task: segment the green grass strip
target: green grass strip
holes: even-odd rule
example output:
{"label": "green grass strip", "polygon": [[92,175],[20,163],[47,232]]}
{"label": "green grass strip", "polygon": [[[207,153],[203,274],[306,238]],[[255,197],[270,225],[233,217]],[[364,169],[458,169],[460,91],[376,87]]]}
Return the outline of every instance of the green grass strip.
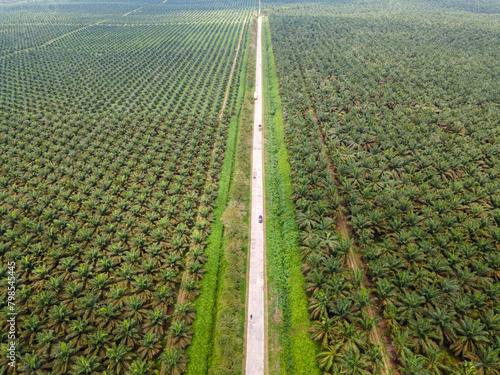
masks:
{"label": "green grass strip", "polygon": [[298,229],[295,222],[294,207],[291,200],[293,192],[292,190],[291,171],[286,147],[278,78],[276,70],[268,19],[266,17],[263,24],[264,36],[263,46],[264,52],[264,86],[267,106],[266,110],[267,152],[266,177],[266,189],[267,215],[266,237],[268,265],[268,274],[275,289],[274,293],[279,296],[279,305],[283,314],[283,322],[280,334],[280,343],[283,347],[284,351],[280,358],[280,373],[317,375],[321,373],[316,362],[317,347],[310,338],[308,331],[310,323],[307,307],[307,297],[304,291],[305,280],[301,272],[301,260],[297,243]]}

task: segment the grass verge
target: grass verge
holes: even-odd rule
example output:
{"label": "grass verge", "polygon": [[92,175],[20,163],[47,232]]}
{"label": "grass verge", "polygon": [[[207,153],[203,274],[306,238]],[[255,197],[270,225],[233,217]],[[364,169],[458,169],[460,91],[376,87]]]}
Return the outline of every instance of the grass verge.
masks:
{"label": "grass verge", "polygon": [[263,24],[263,65],[265,118],[266,144],[266,196],[267,206],[266,233],[269,297],[273,299],[269,305],[269,333],[270,341],[269,374],[306,374],[310,375],[321,374],[316,361],[317,347],[310,338],[308,331],[310,323],[307,307],[307,299],[304,289],[305,281],[300,268],[302,264],[297,243],[298,230],[294,218],[294,208],[291,202],[292,190],[291,173],[285,141],[278,77],[276,71],[268,19],[265,17]]}

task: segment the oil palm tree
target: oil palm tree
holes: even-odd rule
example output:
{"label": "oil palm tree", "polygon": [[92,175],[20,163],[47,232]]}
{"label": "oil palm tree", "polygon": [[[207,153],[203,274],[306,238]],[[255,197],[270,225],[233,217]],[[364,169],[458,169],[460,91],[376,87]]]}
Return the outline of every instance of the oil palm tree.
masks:
{"label": "oil palm tree", "polygon": [[117,375],[121,375],[126,372],[130,365],[131,357],[129,353],[130,352],[130,348],[122,344],[123,343],[117,344],[115,341],[112,346],[113,347],[108,348],[106,354],[106,358],[107,370],[112,374]]}
{"label": "oil palm tree", "polygon": [[33,299],[35,304],[34,309],[35,312],[40,314],[44,314],[48,311],[50,307],[54,305],[57,301],[54,293],[49,291],[43,290],[38,293],[40,294],[35,295]]}
{"label": "oil palm tree", "polygon": [[156,288],[154,295],[154,300],[157,308],[161,309],[161,310],[166,312],[172,303],[173,299],[174,301],[175,296],[170,287],[171,286],[165,285],[161,285]]}
{"label": "oil palm tree", "polygon": [[203,278],[204,273],[208,272],[207,271],[207,270],[203,268],[203,264],[198,262],[197,259],[196,261],[192,261],[187,263],[187,268],[189,272],[189,275],[193,277],[194,280],[199,281]]}
{"label": "oil palm tree", "polygon": [[183,352],[185,351],[174,348],[165,349],[160,356],[160,360],[164,369],[168,375],[180,375],[185,372],[187,364],[187,360]]}
{"label": "oil palm tree", "polygon": [[135,294],[139,297],[141,298],[145,298],[149,294],[152,284],[150,276],[148,275],[138,274],[140,275],[135,276],[132,282],[132,285],[134,289]]}
{"label": "oil palm tree", "polygon": [[430,321],[426,318],[418,317],[415,321],[411,320],[409,324],[410,329],[411,333],[411,337],[409,343],[414,346],[417,353],[426,354],[433,350],[437,349],[437,346],[433,340],[434,339],[438,339],[439,337],[436,333]]}
{"label": "oil palm tree", "polygon": [[92,322],[97,318],[97,314],[99,307],[99,299],[100,301],[99,295],[88,292],[83,296],[79,300],[77,313],[78,312],[80,315],[83,314],[83,319],[88,320]]}
{"label": "oil palm tree", "polygon": [[468,317],[464,317],[456,326],[456,341],[452,344],[450,348],[456,356],[460,355],[467,358],[476,358],[479,352],[479,348],[489,343],[490,341],[484,326],[479,320],[474,320]]}
{"label": "oil palm tree", "polygon": [[158,308],[154,309],[156,310],[149,311],[145,320],[143,324],[143,329],[145,333],[153,332],[163,338],[165,324],[168,319],[168,317],[164,314],[162,310]]}
{"label": "oil palm tree", "polygon": [[357,290],[357,291],[352,297],[354,303],[353,307],[355,312],[356,311],[360,311],[364,309],[366,307],[370,305],[375,301],[378,299],[374,298],[371,298],[368,290],[362,286],[362,287]]}
{"label": "oil palm tree", "polygon": [[340,366],[344,374],[349,375],[371,375],[370,368],[371,366],[367,360],[366,356],[357,351],[354,348],[350,347],[343,352],[343,354],[340,359]]}
{"label": "oil palm tree", "polygon": [[124,256],[125,261],[117,271],[118,275],[119,276],[118,281],[120,281],[122,287],[125,288],[130,289],[133,276],[136,272],[136,271],[132,266],[132,264],[127,261]]}
{"label": "oil palm tree", "polygon": [[381,306],[386,306],[389,304],[394,304],[397,295],[395,291],[394,285],[391,284],[386,278],[382,278],[382,279],[377,280],[376,284],[377,286],[377,292]]}
{"label": "oil palm tree", "polygon": [[123,298],[126,294],[127,290],[119,284],[114,284],[116,285],[111,286],[108,292],[106,297],[112,301],[111,303],[119,309],[123,308],[124,304],[124,300]]}
{"label": "oil palm tree", "polygon": [[116,340],[120,342],[129,347],[134,348],[138,341],[139,337],[139,331],[135,326],[137,321],[126,318],[117,324],[117,326],[113,332],[115,336],[114,336]]}
{"label": "oil palm tree", "polygon": [[474,365],[473,362],[467,361],[463,361],[458,368],[458,374],[461,375],[479,375],[478,372],[478,371]]}
{"label": "oil palm tree", "polygon": [[415,292],[410,293],[407,291],[405,291],[403,296],[400,297],[400,301],[397,301],[396,304],[398,308],[397,311],[401,317],[407,320],[414,319],[418,318],[422,313],[420,305],[421,305],[425,302],[424,298]]}
{"label": "oil palm tree", "polygon": [[329,312],[336,317],[336,319],[342,320],[346,320],[351,323],[355,319],[351,311],[352,305],[352,300],[345,298],[338,298],[336,303],[332,303]]}
{"label": "oil palm tree", "polygon": [[426,310],[430,310],[433,311],[440,303],[440,299],[438,298],[440,293],[439,291],[434,284],[430,283],[425,283],[420,289],[420,293],[424,299],[425,300],[422,307]]}
{"label": "oil palm tree", "polygon": [[500,348],[495,348],[490,346],[488,347],[480,347],[478,352],[476,356],[476,360],[474,362],[474,367],[476,368],[479,375],[496,375],[500,374]]}
{"label": "oil palm tree", "polygon": [[452,369],[445,363],[447,360],[446,353],[439,349],[435,348],[429,351],[425,356],[427,361],[425,368],[431,375],[441,375],[445,374],[452,373]]}
{"label": "oil palm tree", "polygon": [[296,215],[296,221],[299,227],[299,229],[303,230],[312,229],[317,223],[318,218],[316,214],[314,214],[310,211],[306,212],[299,211]]}
{"label": "oil palm tree", "polygon": [[193,303],[188,301],[189,302],[179,303],[175,305],[175,311],[173,315],[174,318],[184,321],[187,324],[192,324],[196,315],[196,312],[195,307]]}
{"label": "oil palm tree", "polygon": [[367,361],[371,364],[372,364],[372,373],[376,373],[380,371],[381,369],[385,369],[382,352],[380,346],[370,343],[369,348],[366,352]]}
{"label": "oil palm tree", "polygon": [[174,252],[172,252],[167,255],[166,259],[166,263],[169,268],[178,272],[182,269],[182,261],[181,263],[182,258],[177,254]]}
{"label": "oil palm tree", "polygon": [[339,324],[335,327],[335,337],[344,343],[343,347],[347,350],[348,347],[355,351],[359,352],[366,347],[366,341],[367,337],[365,333],[359,331],[354,323],[349,323],[345,320],[343,323]]}
{"label": "oil palm tree", "polygon": [[36,346],[37,350],[42,356],[47,355],[49,355],[51,351],[53,346],[58,339],[58,336],[54,334],[54,330],[45,331],[47,330],[41,330],[43,331],[38,333],[36,339],[38,343]]}
{"label": "oil palm tree", "polygon": [[326,347],[330,341],[331,335],[334,334],[334,331],[336,320],[325,315],[321,315],[320,320],[315,320],[309,330],[311,337],[314,341],[319,342],[321,348]]}
{"label": "oil palm tree", "polygon": [[33,344],[37,333],[41,331],[43,326],[44,321],[41,321],[37,314],[32,316],[25,317],[21,324],[22,331],[21,332],[21,339],[25,342],[29,343],[29,346]]}
{"label": "oil palm tree", "polygon": [[138,352],[140,359],[144,359],[151,360],[158,354],[161,348],[161,344],[160,340],[154,332],[147,332],[143,339],[139,341],[139,347]]}
{"label": "oil palm tree", "polygon": [[151,368],[152,370],[153,365],[152,363],[145,360],[141,360],[137,359],[138,360],[134,360],[130,366],[129,370],[126,375],[147,375],[151,373]]}
{"label": "oil palm tree", "polygon": [[19,370],[26,374],[33,375],[38,375],[43,373],[42,371],[44,367],[45,358],[40,355],[36,353],[32,354],[27,352],[21,359],[21,363],[19,367]]}
{"label": "oil palm tree", "polygon": [[329,231],[325,231],[327,232],[322,232],[319,236],[321,244],[321,246],[326,248],[330,252],[334,250],[338,244],[339,238],[339,236]]}
{"label": "oil palm tree", "polygon": [[83,290],[83,285],[77,282],[71,282],[66,285],[65,289],[65,293],[63,293],[63,298],[62,303],[68,308],[66,309],[72,310],[75,308],[75,304],[77,300],[81,295]]}
{"label": "oil palm tree", "polygon": [[187,277],[185,277],[187,278],[183,281],[182,286],[186,292],[186,298],[191,299],[192,299],[198,296],[200,292],[200,284],[194,279]]}
{"label": "oil palm tree", "polygon": [[73,367],[73,373],[76,375],[90,375],[95,373],[100,364],[97,356],[92,356],[88,357],[82,356],[76,358],[76,362]]}
{"label": "oil palm tree", "polygon": [[323,272],[319,269],[315,268],[316,269],[312,269],[312,271],[307,274],[306,279],[306,286],[305,288],[307,293],[311,294],[312,293],[318,292],[326,283],[326,277]]}
{"label": "oil palm tree", "polygon": [[108,330],[112,330],[115,326],[114,322],[118,314],[118,306],[112,304],[108,302],[108,303],[101,307],[98,312],[98,317],[94,323],[97,328],[104,328]]}
{"label": "oil palm tree", "polygon": [[336,251],[339,255],[339,256],[343,257],[347,259],[349,253],[354,243],[354,239],[341,237],[336,247]]}
{"label": "oil palm tree", "polygon": [[308,307],[309,315],[311,320],[316,319],[320,316],[327,316],[331,305],[331,296],[326,292],[321,290],[312,294],[314,295],[309,299]]}
{"label": "oil palm tree", "polygon": [[442,346],[445,341],[452,343],[454,341],[456,328],[454,324],[455,318],[454,320],[455,313],[449,310],[448,306],[444,306],[443,308],[436,307],[435,311],[427,310],[427,314],[435,330],[439,340],[439,345]]}
{"label": "oil palm tree", "polygon": [[337,273],[332,275],[327,284],[325,288],[328,294],[328,295],[332,294],[336,297],[346,297],[350,296],[352,287],[348,280],[346,280],[342,274]]}
{"label": "oil palm tree", "polygon": [[317,356],[318,364],[321,369],[328,373],[340,359],[343,355],[341,349],[344,343],[341,342],[331,345],[322,346],[322,350]]}
{"label": "oil palm tree", "polygon": [[191,247],[188,253],[188,259],[191,261],[197,261],[201,264],[204,264],[206,260],[206,254],[205,256],[203,247],[197,245],[192,247]]}
{"label": "oil palm tree", "polygon": [[377,316],[371,317],[363,311],[361,317],[356,318],[355,322],[358,327],[363,331],[367,333],[371,332],[374,328],[377,323],[381,320],[381,318]]}
{"label": "oil palm tree", "polygon": [[168,332],[173,341],[174,347],[178,349],[183,349],[191,343],[192,332],[190,326],[181,321],[176,321],[178,322],[173,322],[169,328]]}
{"label": "oil palm tree", "polygon": [[[382,280],[386,282],[384,286],[384,290],[382,293],[386,292],[384,291],[390,292],[386,289],[391,289],[390,287],[391,283],[386,279],[385,278],[388,272],[388,269],[384,261],[382,260],[377,259],[369,263],[368,271],[373,280],[377,282]],[[384,304],[386,304],[385,301]]]}
{"label": "oil palm tree", "polygon": [[49,312],[49,319],[47,323],[47,326],[52,329],[58,334],[68,331],[69,323],[70,313],[63,304],[58,305],[54,305]]}
{"label": "oil palm tree", "polygon": [[[314,270],[321,269],[324,261],[322,254],[319,251],[319,241],[315,240],[313,241],[308,241],[309,245],[306,247],[311,250],[311,246],[316,246],[315,251],[310,251],[310,253],[307,257],[305,262],[301,265],[301,269],[304,274],[308,274]],[[316,242],[318,243],[315,245],[311,245],[311,244]]]}
{"label": "oil palm tree", "polygon": [[72,342],[60,342],[55,346],[52,354],[55,360],[53,364],[53,370],[57,373],[65,374],[69,372],[69,368],[73,365],[75,359],[75,355],[78,351],[78,347],[75,347]]}
{"label": "oil palm tree", "polygon": [[406,375],[430,375],[430,373],[425,367],[426,363],[426,359],[422,355],[416,354],[412,352],[404,352],[403,358],[403,366],[399,367],[399,371]]}
{"label": "oil palm tree", "polygon": [[86,344],[85,355],[90,355],[91,354],[100,358],[104,357],[108,347],[109,347],[109,335],[107,331],[103,329],[98,329],[92,333],[88,335],[88,341],[87,339]]}
{"label": "oil palm tree", "polygon": [[89,326],[89,321],[83,319],[80,315],[74,320],[70,323],[69,332],[66,336],[66,340],[72,343],[76,347],[84,345],[84,341],[86,337],[88,332],[93,328]]}
{"label": "oil palm tree", "polygon": [[324,263],[324,269],[325,277],[328,279],[332,279],[337,273],[341,272],[342,266],[342,261],[339,259],[331,255],[326,257],[326,259]]}

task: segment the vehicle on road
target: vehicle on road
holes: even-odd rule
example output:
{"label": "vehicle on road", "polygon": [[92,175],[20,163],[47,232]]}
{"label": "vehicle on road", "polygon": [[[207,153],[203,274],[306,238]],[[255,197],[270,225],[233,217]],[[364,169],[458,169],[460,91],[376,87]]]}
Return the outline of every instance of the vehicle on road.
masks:
{"label": "vehicle on road", "polygon": [[259,215],[259,223],[262,223],[263,222],[263,218],[262,215]]}
{"label": "vehicle on road", "polygon": [[254,92],[254,100],[257,100],[258,97],[257,92]]}
{"label": "vehicle on road", "polygon": [[259,131],[263,130],[262,129],[262,124],[259,124]]}

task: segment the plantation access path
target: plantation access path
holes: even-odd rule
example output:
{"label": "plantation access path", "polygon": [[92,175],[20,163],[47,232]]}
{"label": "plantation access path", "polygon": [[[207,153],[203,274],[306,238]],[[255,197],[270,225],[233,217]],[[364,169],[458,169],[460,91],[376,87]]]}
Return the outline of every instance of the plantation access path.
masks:
{"label": "plantation access path", "polygon": [[259,16],[258,23],[256,58],[256,72],[255,91],[257,95],[254,111],[254,125],[252,169],[253,168],[251,187],[251,218],[250,251],[248,279],[247,311],[246,346],[246,375],[263,375],[265,366],[265,347],[266,335],[265,331],[266,321],[264,291],[265,283],[264,279],[265,275],[264,269],[265,259],[264,236],[264,223],[259,223],[259,216],[264,214],[263,173],[262,131],[259,130],[259,126],[262,122],[263,115],[262,100],[262,77],[261,38],[262,22]]}

